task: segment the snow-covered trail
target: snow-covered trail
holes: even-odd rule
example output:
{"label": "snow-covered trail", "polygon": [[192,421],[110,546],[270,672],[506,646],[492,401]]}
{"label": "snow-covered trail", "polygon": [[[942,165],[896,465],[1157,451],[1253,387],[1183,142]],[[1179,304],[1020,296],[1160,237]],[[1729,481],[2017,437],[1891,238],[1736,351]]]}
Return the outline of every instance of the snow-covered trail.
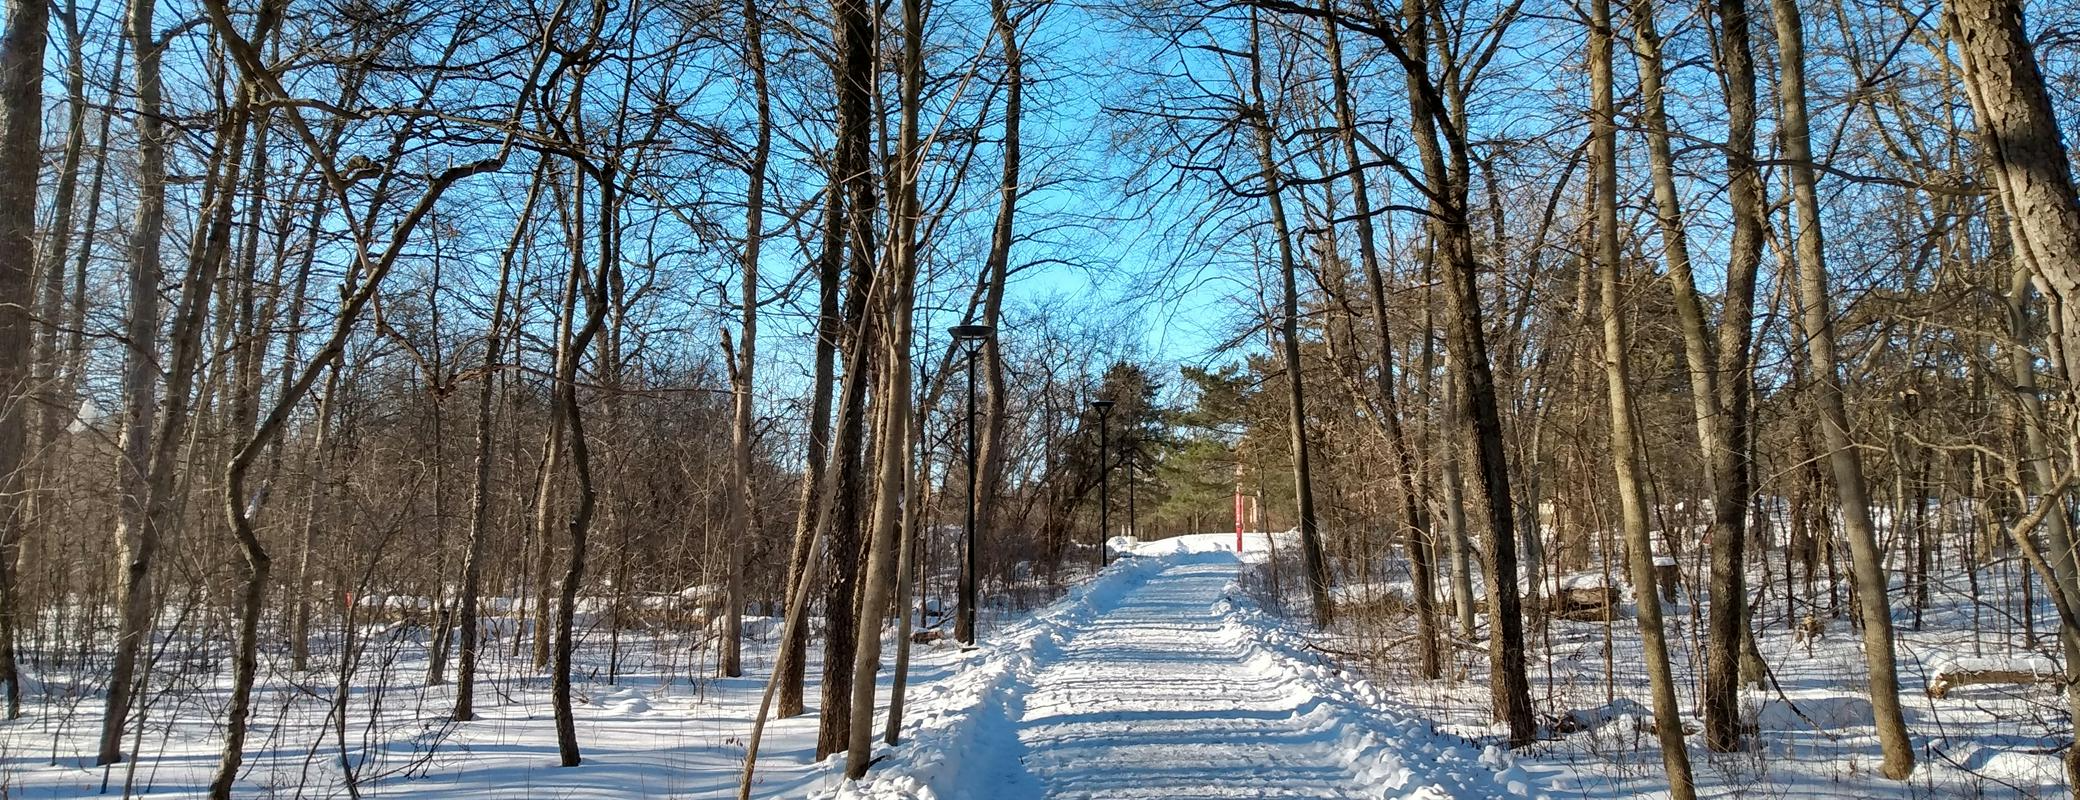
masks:
{"label": "snow-covered trail", "polygon": [[1031,782],[1048,798],[1360,798],[1360,777],[1334,749],[1318,746],[1335,737],[1316,697],[1293,682],[1271,676],[1239,626],[1227,625],[1216,609],[1238,566],[1231,553],[1175,560],[1092,619],[1031,677],[1017,726]]}
{"label": "snow-covered trail", "polygon": [[1301,633],[1254,608],[1235,586],[1242,564],[1228,537],[1194,536],[1132,546],[1136,553],[976,653],[950,677],[928,689],[905,726],[904,744],[881,756],[864,781],[835,784],[828,797],[882,800],[1013,800],[1281,798],[1486,798],[1543,796],[1549,787],[1494,748],[1484,753],[1465,741],[1437,734],[1427,721],[1404,713],[1377,688],[1326,665],[1306,650]]}

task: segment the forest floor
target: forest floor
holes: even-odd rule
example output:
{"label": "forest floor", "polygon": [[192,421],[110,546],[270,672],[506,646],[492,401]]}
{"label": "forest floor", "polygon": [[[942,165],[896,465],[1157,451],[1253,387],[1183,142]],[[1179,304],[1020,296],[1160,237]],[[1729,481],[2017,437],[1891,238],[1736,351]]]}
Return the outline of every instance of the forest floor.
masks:
{"label": "forest floor", "polygon": [[[508,617],[486,617],[492,629],[476,694],[477,720],[452,722],[453,684],[426,686],[427,628],[407,621],[360,625],[343,703],[336,636],[315,646],[312,671],[293,671],[285,652],[266,653],[237,797],[352,798],[735,798],[750,729],[776,653],[778,619],[747,617],[744,678],[717,677],[711,639],[698,630],[625,631],[617,640],[582,616],[574,660],[574,713],[583,762],[578,768],[560,768],[547,671],[534,668]],[[230,678],[219,666],[228,642],[198,635],[162,646],[141,724],[124,749],[142,756],[106,769],[93,765],[103,691],[91,677],[67,680],[47,675],[26,691],[22,719],[0,723],[0,798],[201,797],[217,767]],[[810,648],[806,715],[770,723],[761,746],[754,798],[800,798],[831,782],[844,758],[815,761],[821,652]],[[944,644],[917,646],[909,672],[913,699],[960,670],[987,650],[966,654]],[[985,608],[979,627],[987,634],[1027,616],[1013,607]],[[890,669],[882,669],[877,716],[885,719]],[[107,671],[103,664],[45,671],[88,676]]]}
{"label": "forest floor", "polygon": [[[1700,797],[1772,800],[1779,798],[2068,798],[2059,761],[2072,731],[2058,683],[2001,683],[1960,687],[1939,698],[1926,691],[1939,672],[1964,665],[2055,674],[2055,609],[2039,594],[2026,618],[2017,562],[2010,558],[1967,572],[1960,562],[1932,574],[1929,605],[1917,616],[1896,574],[1892,594],[1900,694],[1918,766],[1907,781],[1887,780],[1877,773],[1882,759],[1873,724],[1860,631],[1852,628],[1845,591],[1831,604],[1824,583],[1812,595],[1778,575],[1766,590],[1767,571],[1751,576],[1751,588],[1767,599],[1755,620],[1757,646],[1770,671],[1766,685],[1741,689],[1742,720],[1754,734],[1747,752],[1711,753],[1703,749],[1698,694],[1702,681],[1701,607],[1686,586],[1665,608],[1678,700],[1685,713],[1693,769]],[[1616,580],[1621,592],[1620,614],[1613,621],[1527,620],[1528,669],[1534,706],[1541,714],[1541,740],[1517,753],[1523,764],[1564,769],[1552,796],[1590,800],[1667,796],[1668,785],[1652,723],[1650,688],[1633,611],[1637,597]],[[1322,647],[1346,654],[1399,705],[1434,722],[1443,732],[1481,743],[1499,742],[1506,732],[1491,722],[1485,647],[1452,646],[1445,680],[1424,682],[1413,677],[1406,615],[1389,615],[1377,624],[1348,623],[1329,633],[1308,635]],[[1354,607],[1407,593],[1406,581],[1342,587]],[[1601,585],[1600,573],[1576,573],[1560,581]],[[1288,589],[1281,604],[1298,616],[1306,608]]]}
{"label": "forest floor", "polygon": [[[771,724],[761,750],[754,796],[861,799],[1340,797],[1439,798],[1623,798],[1666,793],[1654,737],[1642,729],[1647,689],[1629,609],[1612,624],[1558,621],[1533,631],[1531,678],[1547,735],[1534,747],[1507,753],[1486,713],[1485,653],[1458,646],[1446,681],[1415,681],[1406,673],[1407,617],[1312,632],[1291,591],[1267,591],[1266,539],[1252,534],[1238,562],[1231,533],[1118,544],[1132,554],[1031,613],[992,608],[979,649],[923,644],[915,650],[902,746],[880,746],[867,781],[839,780],[843,757],[814,761],[816,668],[812,659],[809,714]],[[548,684],[524,653],[498,648],[478,686],[479,721],[447,722],[453,686],[425,686],[424,627],[369,624],[343,697],[336,671],[292,672],[284,657],[270,658],[239,797],[732,798],[772,652],[771,619],[756,619],[744,679],[712,678],[712,658],[686,633],[583,637],[578,659],[576,718],[584,765],[558,768]],[[1901,615],[1901,686],[1921,766],[1908,783],[1880,779],[1856,637],[1837,619],[1817,639],[1758,617],[1758,639],[1780,687],[1744,695],[1761,745],[1750,753],[1711,756],[1692,746],[1702,795],[1715,798],[2059,797],[2058,748],[2069,734],[2054,686],[1970,686],[1937,700],[1922,693],[1933,671],[1960,659],[2030,654],[2009,610],[1963,601],[1963,588],[1941,583],[1918,631]],[[19,721],[0,723],[0,798],[134,796],[197,797],[215,769],[228,676],[215,671],[222,642],[201,641],[162,653],[132,762],[108,769],[91,766],[100,687],[59,674],[94,675],[92,666],[41,671]],[[1696,634],[1688,600],[1670,605],[1677,674],[1686,708],[1695,705]],[[1991,596],[2012,595],[1987,572]]]}

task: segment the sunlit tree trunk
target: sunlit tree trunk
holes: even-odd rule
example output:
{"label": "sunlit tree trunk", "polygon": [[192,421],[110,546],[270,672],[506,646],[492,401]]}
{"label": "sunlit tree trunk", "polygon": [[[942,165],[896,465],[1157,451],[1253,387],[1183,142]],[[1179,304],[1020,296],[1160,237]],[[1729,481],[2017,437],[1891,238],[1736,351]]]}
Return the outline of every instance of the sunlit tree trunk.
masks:
{"label": "sunlit tree trunk", "polygon": [[1636,414],[1630,384],[1630,334],[1623,303],[1617,205],[1616,109],[1612,72],[1613,35],[1610,17],[1610,0],[1591,0],[1589,51],[1592,103],[1592,160],[1594,168],[1595,249],[1601,296],[1604,367],[1609,399],[1611,453],[1630,570],[1636,594],[1636,613],[1652,695],[1656,731],[1672,796],[1678,800],[1691,800],[1695,793],[1682,722],[1671,671],[1654,568],[1646,494],[1642,486],[1641,457],[1634,421]]}
{"label": "sunlit tree trunk", "polygon": [[1420,470],[1402,420],[1403,411],[1396,387],[1393,343],[1387,307],[1386,288],[1372,221],[1373,208],[1358,145],[1353,99],[1336,22],[1325,19],[1324,36],[1332,78],[1339,139],[1353,199],[1359,248],[1375,323],[1374,342],[1376,353],[1375,379],[1402,502],[1404,522],[1409,528],[1404,538],[1410,564],[1417,624],[1418,674],[1425,679],[1436,679],[1442,672],[1435,598],[1434,567],[1431,562],[1431,522],[1420,483]]}
{"label": "sunlit tree trunk", "polygon": [[1742,643],[1746,638],[1746,519],[1752,493],[1746,456],[1752,392],[1748,365],[1752,339],[1753,299],[1761,254],[1764,201],[1760,172],[1755,162],[1756,83],[1745,0],[1720,0],[1717,54],[1726,89],[1728,200],[1733,227],[1719,322],[1715,330],[1695,281],[1669,139],[1669,124],[1665,112],[1661,40],[1655,25],[1653,2],[1633,2],[1634,37],[1656,214],[1687,363],[1694,421],[1712,495],[1710,602],[1702,703],[1707,747],[1720,752],[1741,748],[1738,696]]}
{"label": "sunlit tree trunk", "polygon": [[1807,117],[1802,24],[1795,0],[1771,0],[1780,53],[1783,142],[1797,218],[1797,281],[1810,381],[1820,416],[1819,426],[1841,506],[1842,527],[1850,545],[1855,596],[1863,619],[1864,648],[1877,733],[1885,757],[1880,771],[1889,778],[1903,781],[1913,770],[1915,756],[1904,723],[1899,696],[1887,579],[1871,516],[1861,454],[1851,436],[1836,350],[1819,200]]}
{"label": "sunlit tree trunk", "polygon": [[1333,622],[1334,608],[1330,593],[1331,579],[1321,545],[1314,500],[1303,374],[1298,328],[1298,266],[1285,213],[1283,179],[1272,145],[1277,136],[1263,86],[1265,81],[1260,26],[1253,13],[1251,33],[1250,108],[1246,111],[1260,168],[1260,177],[1270,216],[1282,283],[1279,345],[1284,361],[1290,450],[1293,460],[1296,512],[1302,558],[1315,626],[1324,630]]}
{"label": "sunlit tree trunk", "polygon": [[122,567],[116,592],[118,627],[103,715],[97,765],[120,762],[138,657],[149,629],[152,613],[151,569],[160,538],[150,521],[151,493],[148,484],[155,413],[158,397],[159,285],[162,279],[161,240],[165,216],[165,165],[167,137],[162,117],[160,67],[164,46],[155,36],[155,0],[131,0],[126,17],[127,37],[135,56],[134,82],[137,133],[136,200],[129,238],[122,419],[117,466],[117,555]]}
{"label": "sunlit tree trunk", "polygon": [[[1977,124],[1977,135],[2008,222],[2006,232],[2023,266],[2045,281],[2054,324],[2054,364],[2061,368],[2068,386],[2080,381],[2080,204],[2058,120],[2018,0],[1949,0],[1946,30],[1962,57],[1967,91]],[[2059,508],[2044,519],[2054,591],[2067,607],[2080,606],[2080,570],[2063,497],[2053,490],[2053,469],[2041,395],[2035,389],[2033,358],[2026,350],[2027,318],[2023,308],[2031,283],[2028,272],[2019,271],[2009,290],[2012,374],[2024,406],[2026,456],[2031,477]],[[2075,719],[2080,719],[2080,631],[2073,620],[2061,614],[2061,639],[2067,663],[2067,703]],[[2080,798],[2080,746],[2066,748],[2065,767],[2068,789]]]}

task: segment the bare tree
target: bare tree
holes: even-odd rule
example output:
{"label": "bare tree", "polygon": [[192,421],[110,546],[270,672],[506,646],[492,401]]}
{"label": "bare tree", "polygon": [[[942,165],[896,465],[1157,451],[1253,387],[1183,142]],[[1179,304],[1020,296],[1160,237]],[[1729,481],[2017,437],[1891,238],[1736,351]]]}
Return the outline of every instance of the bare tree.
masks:
{"label": "bare tree", "polygon": [[1359,152],[1356,114],[1337,23],[1325,18],[1323,39],[1332,77],[1338,138],[1349,179],[1361,265],[1364,271],[1375,328],[1376,367],[1375,378],[1384,432],[1394,460],[1397,484],[1402,496],[1402,511],[1407,530],[1405,545],[1411,567],[1412,592],[1417,621],[1418,675],[1431,680],[1443,674],[1437,627],[1431,522],[1420,483],[1420,469],[1403,422],[1404,410],[1398,394],[1386,286],[1374,229],[1374,211],[1367,182],[1367,171]]}
{"label": "bare tree", "polygon": [[[732,454],[734,489],[733,517],[737,526],[747,533],[754,525],[751,471],[753,467],[754,376],[757,330],[758,286],[758,264],[764,232],[763,219],[766,175],[771,148],[771,107],[766,68],[761,11],[748,0],[741,9],[745,18],[746,58],[753,79],[757,117],[755,142],[746,171],[747,189],[741,283],[741,328],[730,376],[735,402]],[[742,675],[743,547],[736,546],[727,555],[724,623],[721,665],[723,674],[733,677]],[[748,541],[749,535],[741,535],[739,541]]]}
{"label": "bare tree", "polygon": [[1797,217],[1797,267],[1802,330],[1807,338],[1806,365],[1820,415],[1819,426],[1840,505],[1842,525],[1851,549],[1855,593],[1864,624],[1864,648],[1877,731],[1884,754],[1883,775],[1903,781],[1913,770],[1915,756],[1905,726],[1899,697],[1887,579],[1871,516],[1860,451],[1852,440],[1836,351],[1832,303],[1828,287],[1820,207],[1807,118],[1802,24],[1795,0],[1771,0],[1780,54],[1783,141]]}
{"label": "bare tree", "polygon": [[1595,247],[1603,320],[1604,369],[1609,398],[1611,452],[1631,575],[1637,596],[1637,619],[1652,692],[1655,728],[1673,798],[1691,800],[1696,796],[1668,654],[1648,523],[1648,505],[1642,481],[1631,381],[1630,349],[1632,342],[1623,301],[1617,205],[1617,128],[1612,69],[1613,35],[1609,0],[1590,0],[1589,63],[1593,106],[1591,110]]}
{"label": "bare tree", "polygon": [[1678,191],[1665,100],[1661,37],[1656,28],[1652,1],[1633,2],[1634,47],[1640,74],[1643,116],[1656,214],[1687,363],[1694,421],[1712,492],[1711,582],[1703,708],[1708,748],[1730,752],[1741,746],[1738,694],[1741,645],[1746,639],[1746,519],[1752,492],[1747,461],[1752,390],[1749,365],[1753,333],[1753,301],[1763,241],[1764,200],[1760,170],[1755,163],[1756,80],[1745,0],[1722,0],[1715,5],[1719,21],[1716,53],[1726,89],[1728,198],[1733,228],[1718,324],[1708,321],[1706,301],[1697,288]]}
{"label": "bare tree", "polygon": [[161,538],[153,520],[154,493],[149,480],[158,393],[157,352],[160,318],[158,286],[162,277],[161,247],[165,210],[165,152],[167,137],[161,113],[161,60],[165,44],[155,33],[153,0],[131,0],[126,17],[127,37],[135,56],[134,81],[138,111],[136,124],[138,145],[137,197],[128,246],[129,264],[123,369],[123,408],[117,472],[118,509],[117,555],[124,567],[117,585],[118,628],[104,711],[97,764],[106,765],[122,760],[123,735],[130,708],[137,659],[149,629],[152,611],[151,567]]}
{"label": "bare tree", "polygon": [[41,171],[42,85],[48,23],[49,4],[40,0],[8,0],[5,10],[5,31],[0,36],[0,683],[5,683],[8,719],[20,716],[21,681],[15,657],[15,637],[22,618],[15,565],[24,523],[26,443],[30,408],[41,389],[33,384],[32,320],[36,303],[34,279],[37,266],[35,220],[38,179]]}
{"label": "bare tree", "polygon": [[1303,374],[1299,341],[1299,292],[1297,278],[1298,267],[1284,204],[1284,181],[1274,149],[1276,119],[1272,118],[1264,87],[1264,52],[1260,22],[1252,10],[1250,34],[1248,107],[1244,110],[1260,167],[1261,190],[1267,205],[1282,284],[1278,342],[1284,359],[1289,441],[1294,475],[1297,525],[1315,627],[1328,628],[1334,616],[1330,574],[1324,558],[1314,503]]}
{"label": "bare tree", "polygon": [[[1960,52],[1967,92],[1978,125],[1977,135],[2008,222],[2006,232],[2021,262],[2008,293],[2010,325],[2018,340],[2011,350],[2013,381],[2024,406],[2026,462],[2044,497],[2046,539],[2051,552],[2045,577],[2060,607],[2060,637],[2067,664],[2068,707],[2080,719],[2080,624],[2067,609],[2080,608],[2080,567],[2068,521],[2067,502],[2055,481],[2041,394],[2036,390],[2033,358],[2020,345],[2029,328],[2025,306],[2034,274],[2043,277],[2057,322],[2054,349],[2069,386],[2080,376],[2075,360],[2080,354],[2080,259],[2080,192],[2076,192],[2070,161],[2033,45],[2025,27],[2022,4],[2013,0],[1949,0],[1945,30]],[[2080,747],[2068,747],[2064,760],[2067,785],[2080,794]],[[2019,524],[2014,535],[2027,538]]]}
{"label": "bare tree", "polygon": [[471,518],[458,601],[460,636],[453,717],[457,722],[474,720],[475,677],[480,654],[480,596],[489,525],[494,435],[493,399],[501,382],[499,372],[504,364],[504,332],[508,302],[512,291],[515,263],[529,231],[529,223],[548,174],[545,160],[538,161],[511,238],[500,255],[498,285],[486,331],[476,409],[475,460],[471,505]]}

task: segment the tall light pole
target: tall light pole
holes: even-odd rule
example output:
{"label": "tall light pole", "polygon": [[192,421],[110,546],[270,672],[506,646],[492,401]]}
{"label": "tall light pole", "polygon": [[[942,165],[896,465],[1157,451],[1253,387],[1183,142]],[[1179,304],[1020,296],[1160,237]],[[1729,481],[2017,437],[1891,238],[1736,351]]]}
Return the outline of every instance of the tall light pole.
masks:
{"label": "tall light pole", "polygon": [[1128,505],[1129,521],[1127,529],[1127,537],[1138,539],[1138,526],[1135,501],[1138,483],[1137,475],[1138,465],[1138,448],[1126,450],[1123,457],[1123,462],[1126,467],[1129,493],[1129,501]]}
{"label": "tall light pole", "polygon": [[1098,544],[1101,569],[1110,563],[1106,543],[1110,535],[1109,524],[1109,476],[1111,464],[1109,449],[1108,416],[1115,403],[1111,400],[1099,399],[1090,402],[1090,406],[1098,412],[1100,423],[1099,457],[1101,472],[1100,533]]}
{"label": "tall light pole", "polygon": [[956,640],[962,645],[971,646],[975,643],[975,621],[978,582],[976,537],[978,480],[977,473],[975,361],[982,341],[992,333],[990,325],[964,324],[950,328],[949,332],[958,343],[967,346],[966,378],[967,382],[966,411],[967,444],[966,453],[966,502],[962,562],[959,586],[960,594],[955,633]]}

